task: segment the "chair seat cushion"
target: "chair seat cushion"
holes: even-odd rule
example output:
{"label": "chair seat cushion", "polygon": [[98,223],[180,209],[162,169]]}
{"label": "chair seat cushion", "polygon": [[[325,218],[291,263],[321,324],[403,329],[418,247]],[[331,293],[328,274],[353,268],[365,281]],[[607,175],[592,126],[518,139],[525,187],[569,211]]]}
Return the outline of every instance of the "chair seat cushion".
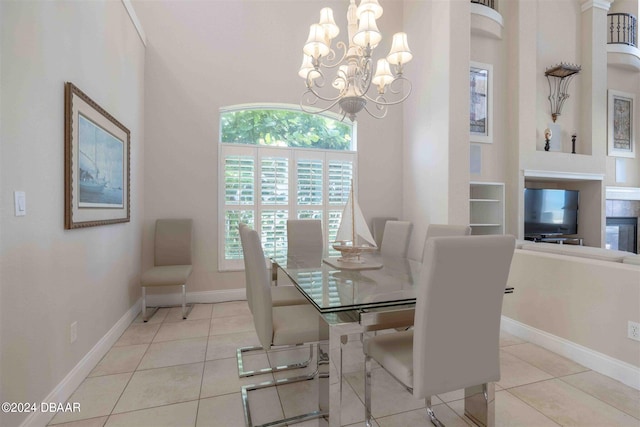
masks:
{"label": "chair seat cushion", "polygon": [[302,294],[295,286],[275,286],[271,288],[272,300],[272,304],[274,307],[283,306],[293,305],[308,304],[308,301]]}
{"label": "chair seat cushion", "polygon": [[328,339],[328,328],[316,309],[308,303],[304,305],[298,305],[275,307],[272,308],[273,338],[272,342],[274,346],[282,345],[292,345],[322,341]]}
{"label": "chair seat cushion", "polygon": [[156,266],[146,271],[141,278],[141,286],[173,286],[182,285],[186,283],[191,273],[192,269],[192,265],[173,265],[171,266]]}
{"label": "chair seat cushion", "polygon": [[397,379],[409,387],[413,388],[413,330],[400,332],[385,334],[369,338],[364,341],[363,348],[364,353],[375,360]]}

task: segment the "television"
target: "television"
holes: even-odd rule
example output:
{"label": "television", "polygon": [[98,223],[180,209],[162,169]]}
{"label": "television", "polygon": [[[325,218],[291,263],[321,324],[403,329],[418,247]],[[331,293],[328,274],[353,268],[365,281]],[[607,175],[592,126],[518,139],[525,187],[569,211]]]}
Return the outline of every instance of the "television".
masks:
{"label": "television", "polygon": [[578,228],[578,210],[579,192],[576,190],[525,188],[524,197],[524,219],[525,237],[538,236],[567,235],[572,235],[577,234]]}

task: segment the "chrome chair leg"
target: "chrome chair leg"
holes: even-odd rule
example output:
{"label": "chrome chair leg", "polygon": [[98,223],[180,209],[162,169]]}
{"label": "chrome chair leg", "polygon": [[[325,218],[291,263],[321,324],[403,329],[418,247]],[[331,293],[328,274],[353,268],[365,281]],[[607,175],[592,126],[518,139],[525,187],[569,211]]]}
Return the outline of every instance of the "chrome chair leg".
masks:
{"label": "chrome chair leg", "polygon": [[426,399],[425,397],[425,404],[427,413],[432,424],[437,427],[444,427],[444,426],[436,416],[431,406],[431,397],[427,397]]}
{"label": "chrome chair leg", "polygon": [[372,359],[369,355],[365,355],[365,372],[364,377],[365,385],[365,427],[372,427],[372,423],[371,402],[371,389]]}
{"label": "chrome chair leg", "polygon": [[[169,308],[178,307],[171,305],[163,306],[147,307],[146,302],[146,287],[142,286],[142,314],[143,322],[148,322],[158,310],[160,308]],[[194,303],[188,304],[186,302],[186,283],[182,285],[182,300],[181,304],[182,312],[182,317],[185,321],[191,312],[194,306]],[[151,309],[150,313],[147,314],[147,308]]]}
{"label": "chrome chair leg", "polygon": [[[256,384],[242,386],[241,391],[241,395],[246,427],[274,427],[294,424],[318,418],[330,416],[328,411],[322,411],[318,410],[308,413],[282,419],[258,425],[253,425],[248,397],[248,392],[254,390],[304,381],[312,380],[319,374],[318,366],[316,366],[316,370],[311,373],[295,377],[263,382]],[[317,361],[319,363],[321,358],[319,354]]]}
{"label": "chrome chair leg", "polygon": [[313,358],[313,345],[309,345],[310,350],[309,357],[307,360],[295,363],[249,371],[244,371],[243,353],[254,351],[263,350],[262,346],[255,346],[239,348],[237,350],[237,361],[239,376],[240,378],[245,377],[288,370],[294,369],[298,369],[307,367]]}
{"label": "chrome chair leg", "polygon": [[144,323],[148,322],[149,319],[155,314],[158,309],[158,307],[148,307],[151,309],[150,313],[147,313],[146,296],[146,287],[142,286],[142,318]]}
{"label": "chrome chair leg", "polygon": [[146,316],[146,287],[142,286],[142,315],[143,319],[145,322],[147,321]]}
{"label": "chrome chair leg", "polygon": [[186,299],[186,284],[182,284],[182,314],[183,320],[186,320],[188,316],[191,312],[194,306],[194,304],[187,304]]}
{"label": "chrome chair leg", "polygon": [[487,383],[465,388],[465,415],[471,419],[476,425],[484,427],[493,427],[495,424],[495,387],[494,383]]}

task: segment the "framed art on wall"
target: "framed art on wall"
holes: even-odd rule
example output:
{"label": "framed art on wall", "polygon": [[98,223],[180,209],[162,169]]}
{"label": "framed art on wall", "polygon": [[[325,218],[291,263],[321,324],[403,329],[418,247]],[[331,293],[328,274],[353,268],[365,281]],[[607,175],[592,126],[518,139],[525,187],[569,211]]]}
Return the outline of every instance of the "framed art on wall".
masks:
{"label": "framed art on wall", "polygon": [[469,81],[470,85],[470,142],[493,143],[493,68],[491,64],[485,64],[471,61],[470,66],[470,77]]}
{"label": "framed art on wall", "polygon": [[125,222],[130,220],[130,131],[71,82],[66,82],[65,87],[65,230]]}
{"label": "framed art on wall", "polygon": [[634,111],[635,95],[615,90],[608,90],[608,155],[610,156],[635,158],[634,122]]}

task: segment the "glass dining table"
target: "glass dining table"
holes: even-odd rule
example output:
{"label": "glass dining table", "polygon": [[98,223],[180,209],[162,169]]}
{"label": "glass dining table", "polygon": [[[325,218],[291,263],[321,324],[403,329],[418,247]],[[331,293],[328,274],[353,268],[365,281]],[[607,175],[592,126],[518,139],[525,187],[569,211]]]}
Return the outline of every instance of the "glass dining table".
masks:
{"label": "glass dining table", "polygon": [[404,258],[384,257],[378,253],[370,253],[362,257],[362,264],[345,268],[336,268],[319,259],[291,256],[281,262],[273,262],[273,279],[277,280],[278,275],[283,274],[298,288],[319,313],[322,320],[321,328],[328,328],[329,341],[318,344],[319,411],[329,412],[329,418],[322,421],[331,426],[341,426],[342,392],[342,351],[350,336],[360,336],[363,332],[381,327],[392,327],[412,324],[416,296],[415,287],[421,268],[420,262]]}
{"label": "glass dining table", "polygon": [[[374,330],[409,326],[413,324],[417,288],[422,264],[412,259],[383,256],[378,252],[362,255],[362,264],[358,266],[350,265],[346,268],[337,268],[320,259],[301,256],[290,256],[281,262],[273,261],[272,278],[276,283],[280,274],[286,276],[318,311],[321,319],[320,328],[328,328],[329,341],[318,343],[318,405],[319,411],[330,414],[328,420],[323,418],[322,423],[337,427],[341,426],[343,405],[342,382],[342,352],[350,337],[359,339],[363,333]],[[508,287],[504,293],[510,293],[514,290]],[[467,407],[467,411],[475,411],[474,407]]]}

